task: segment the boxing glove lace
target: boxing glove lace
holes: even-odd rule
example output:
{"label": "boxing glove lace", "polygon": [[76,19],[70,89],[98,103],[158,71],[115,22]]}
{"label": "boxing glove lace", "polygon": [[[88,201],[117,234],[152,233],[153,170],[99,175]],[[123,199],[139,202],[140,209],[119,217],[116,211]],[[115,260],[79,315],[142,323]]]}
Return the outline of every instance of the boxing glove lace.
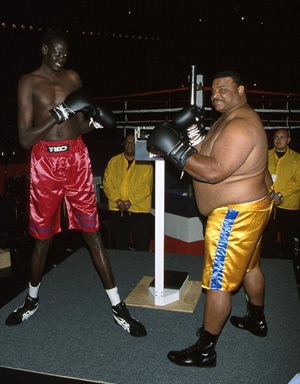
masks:
{"label": "boxing glove lace", "polygon": [[90,121],[89,125],[93,124],[96,129],[99,128],[108,128],[110,129],[115,127],[116,121],[115,115],[114,115],[112,111],[108,109],[105,105],[94,105],[88,112],[88,118]]}
{"label": "boxing glove lace", "polygon": [[75,112],[81,111],[88,110],[93,104],[92,100],[82,88],[78,88],[77,90],[70,93],[66,98],[63,103],[54,108],[49,111],[55,119],[57,124],[61,124],[77,113]]}
{"label": "boxing glove lace", "polygon": [[188,140],[189,144],[192,146],[196,145],[203,141],[205,137],[205,128],[203,122],[203,113],[202,109],[195,105],[191,105],[184,108],[175,115],[173,121],[174,125],[180,130],[184,138]]}

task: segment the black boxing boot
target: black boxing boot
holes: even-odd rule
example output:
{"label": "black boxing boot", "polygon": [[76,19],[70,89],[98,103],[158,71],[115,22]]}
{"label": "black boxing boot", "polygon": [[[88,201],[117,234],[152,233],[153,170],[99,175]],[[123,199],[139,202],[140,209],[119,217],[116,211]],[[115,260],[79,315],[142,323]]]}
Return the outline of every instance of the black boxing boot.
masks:
{"label": "black boxing boot", "polygon": [[268,329],[264,314],[264,306],[254,306],[251,302],[247,300],[247,312],[244,317],[240,317],[232,316],[230,319],[231,324],[236,327],[240,329],[247,330],[253,334],[260,337],[266,337]]}
{"label": "black boxing boot", "polygon": [[205,330],[203,325],[197,332],[196,336],[199,336],[199,340],[195,344],[188,348],[178,351],[170,351],[167,356],[170,361],[175,364],[182,366],[211,367],[216,367],[216,356],[215,347],[219,335],[214,335]]}

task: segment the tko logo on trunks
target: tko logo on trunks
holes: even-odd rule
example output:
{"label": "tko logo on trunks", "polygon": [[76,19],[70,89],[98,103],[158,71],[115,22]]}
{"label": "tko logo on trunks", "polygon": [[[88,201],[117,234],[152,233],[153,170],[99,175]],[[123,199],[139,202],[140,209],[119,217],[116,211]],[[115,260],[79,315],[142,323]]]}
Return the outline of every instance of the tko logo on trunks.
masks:
{"label": "tko logo on trunks", "polygon": [[67,145],[55,146],[47,146],[47,151],[51,153],[57,153],[64,152],[69,150],[69,144],[65,144]]}

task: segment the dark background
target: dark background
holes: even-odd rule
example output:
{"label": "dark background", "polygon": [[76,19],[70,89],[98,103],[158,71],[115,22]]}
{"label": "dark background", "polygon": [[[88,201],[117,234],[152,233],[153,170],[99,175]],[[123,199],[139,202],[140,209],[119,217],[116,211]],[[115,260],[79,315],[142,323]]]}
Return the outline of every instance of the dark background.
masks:
{"label": "dark background", "polygon": [[[268,91],[300,93],[300,80],[299,61],[300,57],[299,28],[299,0],[228,0],[224,1],[188,0],[177,2],[173,0],[71,0],[25,0],[15,1],[1,0],[0,9],[0,98],[1,102],[0,147],[12,142],[13,146],[17,140],[16,115],[16,94],[18,81],[21,76],[39,67],[41,63],[41,43],[44,33],[49,29],[61,29],[68,32],[70,49],[70,54],[66,67],[79,71],[85,88],[95,97],[122,95],[177,88],[187,85],[191,65],[197,65],[197,73],[204,74],[204,86],[210,86],[213,75],[222,69],[235,69],[242,75],[248,89]],[[151,107],[143,103],[144,108]],[[98,137],[103,138],[104,132]]]}
{"label": "dark background", "polygon": [[[212,76],[218,71],[229,68],[237,70],[251,87],[255,82],[258,89],[270,91],[300,92],[299,60],[300,56],[299,31],[299,0],[228,0],[224,1],[190,0],[177,2],[173,0],[87,0],[81,1],[59,0],[45,1],[41,0],[9,1],[1,0],[0,16],[2,23],[6,23],[6,28],[1,27],[1,94],[7,97],[15,97],[17,81],[21,75],[40,66],[41,60],[40,48],[42,36],[48,28],[58,28],[69,31],[70,43],[70,55],[68,65],[80,73],[86,86],[92,90],[94,96],[126,94],[133,92],[162,89],[179,86],[185,82],[191,64],[197,64],[198,73],[204,74],[206,85],[210,85]],[[33,26],[33,30],[29,30],[29,26]],[[21,29],[22,23],[26,28]]]}

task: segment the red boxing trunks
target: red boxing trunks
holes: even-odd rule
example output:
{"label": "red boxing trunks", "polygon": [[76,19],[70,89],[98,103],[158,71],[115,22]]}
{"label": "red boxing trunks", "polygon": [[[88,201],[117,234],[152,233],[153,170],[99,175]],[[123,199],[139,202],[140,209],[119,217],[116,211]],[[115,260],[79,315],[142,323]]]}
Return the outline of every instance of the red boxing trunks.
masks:
{"label": "red boxing trunks", "polygon": [[30,209],[30,232],[35,238],[42,239],[46,239],[51,237],[56,233],[61,231],[60,220],[60,215],[61,203],[65,200],[67,210],[69,219],[69,228],[89,232],[93,232],[99,229],[99,222],[90,161],[87,149],[80,136],[74,140],[69,140],[58,142],[50,142],[40,141],[33,146],[31,157]]}
{"label": "red boxing trunks", "polygon": [[260,256],[260,248],[262,235],[270,217],[273,204],[271,191],[266,197],[258,201],[241,204],[231,205],[215,209],[209,216],[206,228],[205,237],[205,253],[202,283],[203,288],[213,290],[228,291],[232,291],[238,288],[242,282],[246,273],[259,266]]}

